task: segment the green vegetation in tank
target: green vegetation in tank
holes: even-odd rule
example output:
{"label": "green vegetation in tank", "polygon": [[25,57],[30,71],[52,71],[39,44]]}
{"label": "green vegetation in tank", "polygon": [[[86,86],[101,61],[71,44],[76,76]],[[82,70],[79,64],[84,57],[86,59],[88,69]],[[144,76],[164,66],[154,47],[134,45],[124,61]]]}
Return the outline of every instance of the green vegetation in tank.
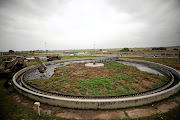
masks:
{"label": "green vegetation in tank", "polygon": [[[162,76],[138,70],[136,67],[125,65],[122,64],[114,61],[115,62],[104,63],[106,67],[98,68],[87,68],[83,65],[86,63],[77,63],[69,64],[69,65],[57,68],[54,75],[50,78],[46,80],[31,81],[31,80],[28,81],[29,83],[34,85],[39,88],[48,91],[55,91],[60,93],[76,95],[100,95],[98,96],[105,95],[117,95],[133,93],[139,92],[147,90],[161,86],[168,80],[168,76]],[[47,87],[42,87],[42,86],[46,86]]]}

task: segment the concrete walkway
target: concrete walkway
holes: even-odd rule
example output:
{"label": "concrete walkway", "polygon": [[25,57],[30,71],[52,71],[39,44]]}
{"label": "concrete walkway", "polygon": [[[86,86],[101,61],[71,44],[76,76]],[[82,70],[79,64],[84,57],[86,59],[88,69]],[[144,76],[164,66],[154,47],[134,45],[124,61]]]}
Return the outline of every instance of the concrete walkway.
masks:
{"label": "concrete walkway", "polygon": [[[59,107],[55,107],[48,105],[41,104],[40,109],[41,113],[47,114],[47,115],[59,117],[64,118],[84,119],[117,119],[132,118],[136,118],[150,116],[155,114],[159,114],[167,112],[171,109],[172,109],[180,105],[180,96],[176,96],[175,98],[164,101],[163,102],[149,105],[135,108],[122,109],[118,110],[80,110],[63,108]],[[28,100],[24,97],[17,95],[13,96],[13,98],[16,102],[31,109],[37,109],[32,105],[34,104],[32,101]]]}

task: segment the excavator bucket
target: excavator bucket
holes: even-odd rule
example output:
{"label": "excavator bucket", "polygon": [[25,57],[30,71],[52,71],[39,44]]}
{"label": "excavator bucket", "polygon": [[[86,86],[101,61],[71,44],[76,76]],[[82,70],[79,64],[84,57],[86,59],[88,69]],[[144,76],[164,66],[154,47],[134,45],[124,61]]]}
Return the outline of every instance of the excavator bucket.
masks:
{"label": "excavator bucket", "polygon": [[42,69],[38,68],[38,69],[40,73],[44,73],[45,71],[45,69]]}
{"label": "excavator bucket", "polygon": [[45,64],[38,58],[40,57],[34,57],[36,61],[39,65],[38,69],[40,73],[44,73],[47,68]]}

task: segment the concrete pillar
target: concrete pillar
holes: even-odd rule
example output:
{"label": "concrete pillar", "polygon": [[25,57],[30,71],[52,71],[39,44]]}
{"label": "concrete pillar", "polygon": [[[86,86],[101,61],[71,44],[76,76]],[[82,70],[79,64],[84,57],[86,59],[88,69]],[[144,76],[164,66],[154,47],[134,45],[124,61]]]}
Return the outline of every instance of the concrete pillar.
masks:
{"label": "concrete pillar", "polygon": [[34,104],[36,108],[38,116],[39,115],[40,117],[40,112],[39,105],[40,107],[40,102],[35,102]]}

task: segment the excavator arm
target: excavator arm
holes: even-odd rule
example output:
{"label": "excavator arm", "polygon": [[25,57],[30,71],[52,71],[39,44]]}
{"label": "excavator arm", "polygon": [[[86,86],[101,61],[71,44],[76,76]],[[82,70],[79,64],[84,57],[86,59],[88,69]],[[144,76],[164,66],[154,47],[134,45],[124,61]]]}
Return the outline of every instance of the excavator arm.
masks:
{"label": "excavator arm", "polygon": [[16,65],[18,63],[24,64],[24,57],[16,57],[16,59],[12,61],[7,65],[6,69],[11,69],[12,70]]}
{"label": "excavator arm", "polygon": [[20,58],[16,58],[16,59],[8,64],[7,69],[12,68],[15,66]]}
{"label": "excavator arm", "polygon": [[14,59],[15,60],[9,61],[4,61],[4,62],[0,67],[0,73],[11,73],[16,72],[21,69],[25,67],[24,58],[25,57],[21,57],[19,56]]}
{"label": "excavator arm", "polygon": [[39,68],[38,69],[40,73],[44,73],[47,68],[45,64],[38,58],[40,57],[34,57],[36,61],[39,65]]}

